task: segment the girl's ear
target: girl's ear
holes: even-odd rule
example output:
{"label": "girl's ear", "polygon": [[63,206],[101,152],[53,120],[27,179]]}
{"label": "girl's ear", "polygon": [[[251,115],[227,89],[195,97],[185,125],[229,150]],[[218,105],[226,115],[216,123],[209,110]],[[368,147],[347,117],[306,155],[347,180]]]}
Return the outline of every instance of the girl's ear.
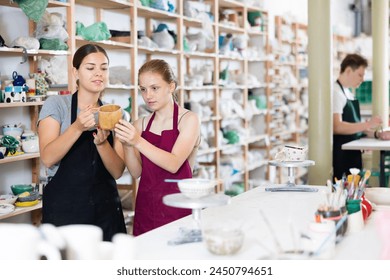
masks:
{"label": "girl's ear", "polygon": [[175,82],[171,82],[170,85],[170,92],[173,93],[175,92],[176,88],[176,83]]}

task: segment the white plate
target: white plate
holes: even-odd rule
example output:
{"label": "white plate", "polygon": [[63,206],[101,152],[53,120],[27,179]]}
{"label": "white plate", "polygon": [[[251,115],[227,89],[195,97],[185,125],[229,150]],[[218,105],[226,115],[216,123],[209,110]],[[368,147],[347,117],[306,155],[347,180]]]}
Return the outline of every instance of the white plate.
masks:
{"label": "white plate", "polygon": [[378,205],[374,203],[372,203],[373,207],[373,210],[377,211],[386,210],[390,210],[390,205]]}
{"label": "white plate", "polygon": [[13,212],[15,208],[15,206],[10,204],[0,204],[0,214],[7,214]]}
{"label": "white plate", "polygon": [[390,188],[384,187],[375,187],[371,188],[367,188],[365,191],[365,196],[369,201],[374,203],[378,205],[390,205]]}

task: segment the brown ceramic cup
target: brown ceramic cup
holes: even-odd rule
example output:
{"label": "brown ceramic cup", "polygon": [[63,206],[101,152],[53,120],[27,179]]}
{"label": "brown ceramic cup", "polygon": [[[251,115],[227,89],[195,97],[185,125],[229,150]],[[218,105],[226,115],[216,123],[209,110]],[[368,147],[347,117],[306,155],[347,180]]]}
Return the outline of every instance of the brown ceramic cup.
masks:
{"label": "brown ceramic cup", "polygon": [[119,121],[122,117],[121,107],[119,105],[107,104],[105,105],[104,105],[99,108],[98,117],[98,123],[100,128],[104,130],[113,130],[115,126]]}

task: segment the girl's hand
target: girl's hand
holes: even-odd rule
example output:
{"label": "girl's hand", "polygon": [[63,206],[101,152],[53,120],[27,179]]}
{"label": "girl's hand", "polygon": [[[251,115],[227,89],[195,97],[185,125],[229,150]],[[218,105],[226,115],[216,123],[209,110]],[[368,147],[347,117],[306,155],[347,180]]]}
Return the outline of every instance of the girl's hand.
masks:
{"label": "girl's hand", "polygon": [[103,144],[107,139],[107,138],[110,134],[110,131],[106,130],[103,130],[99,128],[97,128],[97,134],[95,133],[93,133],[94,139],[94,144],[98,146],[99,145]]}
{"label": "girl's hand", "polygon": [[122,119],[121,119],[118,124],[115,125],[115,135],[122,144],[126,146],[135,146],[140,142],[141,136],[135,127],[130,123]]}
{"label": "girl's hand", "polygon": [[94,113],[98,112],[98,108],[93,108],[92,105],[88,105],[88,106],[81,110],[75,122],[78,128],[83,131],[87,131],[96,127],[96,123]]}

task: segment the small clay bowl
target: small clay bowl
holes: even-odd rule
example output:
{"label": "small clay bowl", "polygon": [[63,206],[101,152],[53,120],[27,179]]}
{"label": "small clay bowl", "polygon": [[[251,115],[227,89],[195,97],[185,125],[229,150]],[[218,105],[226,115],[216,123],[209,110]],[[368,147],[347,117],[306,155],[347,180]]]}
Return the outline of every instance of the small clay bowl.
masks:
{"label": "small clay bowl", "polygon": [[98,123],[100,128],[104,130],[112,130],[116,127],[115,126],[119,121],[122,117],[122,113],[121,108],[119,105],[107,104],[108,105],[104,105],[99,108],[98,117]]}

